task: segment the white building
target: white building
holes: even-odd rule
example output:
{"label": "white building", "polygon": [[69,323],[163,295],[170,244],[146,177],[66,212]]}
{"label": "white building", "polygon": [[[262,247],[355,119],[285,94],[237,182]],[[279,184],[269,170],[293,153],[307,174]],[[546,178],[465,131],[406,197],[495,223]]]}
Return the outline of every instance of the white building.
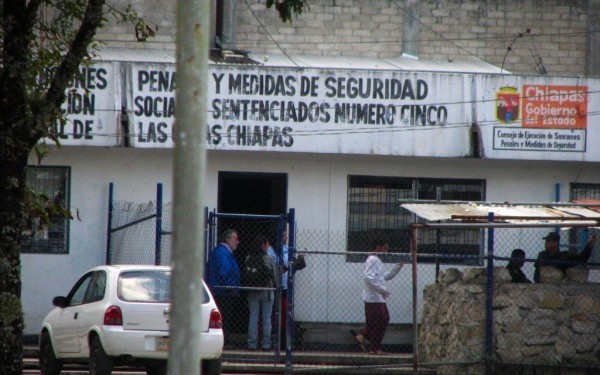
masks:
{"label": "white building", "polygon": [[[530,202],[562,201],[600,195],[599,144],[600,79],[510,74],[504,69],[473,59],[452,62],[401,58],[352,58],[257,56],[252,64],[214,63],[210,66],[207,123],[207,207],[212,210],[275,214],[295,207],[298,232],[341,233],[341,239],[310,243],[310,251],[351,251],[352,239],[367,236],[375,230],[393,231],[407,224],[397,212],[397,198],[435,199],[439,190],[443,199]],[[175,64],[168,52],[111,48],[104,50],[64,105],[71,121],[57,130],[62,147],[51,152],[30,174],[33,185],[67,201],[75,217],[66,225],[60,221],[49,231],[38,232],[26,244],[22,257],[23,301],[27,334],[36,334],[54,295],[63,295],[86,269],[106,262],[109,183],[114,182],[116,199],[144,203],[155,199],[157,182],[164,185],[165,202],[171,201],[172,183]],[[364,318],[360,297],[362,264],[346,261],[333,273],[329,265],[309,261],[309,266],[296,278],[304,293],[298,297],[297,316],[300,320],[361,322]],[[391,321],[410,322],[410,293],[405,293]],[[411,289],[409,272],[404,272],[394,286],[399,291]],[[331,313],[327,302],[334,293],[342,312]],[[541,251],[541,243],[526,248],[529,258]],[[257,189],[270,197],[256,206]],[[430,273],[433,265],[422,264],[418,272]],[[86,98],[83,87],[91,92]]]}

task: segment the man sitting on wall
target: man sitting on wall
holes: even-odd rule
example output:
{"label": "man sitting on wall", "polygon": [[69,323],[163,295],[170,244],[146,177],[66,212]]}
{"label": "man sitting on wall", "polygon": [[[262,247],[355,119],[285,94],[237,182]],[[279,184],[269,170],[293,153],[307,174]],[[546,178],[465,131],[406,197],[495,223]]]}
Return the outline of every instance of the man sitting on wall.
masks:
{"label": "man sitting on wall", "polygon": [[565,270],[569,268],[583,263],[587,263],[590,257],[596,241],[596,234],[592,235],[588,240],[584,249],[579,254],[572,254],[567,251],[559,251],[560,235],[556,232],[550,232],[545,238],[545,250],[539,253],[534,265],[535,266],[534,281],[539,284],[540,280],[540,267],[545,266],[553,266],[559,269],[564,273]]}

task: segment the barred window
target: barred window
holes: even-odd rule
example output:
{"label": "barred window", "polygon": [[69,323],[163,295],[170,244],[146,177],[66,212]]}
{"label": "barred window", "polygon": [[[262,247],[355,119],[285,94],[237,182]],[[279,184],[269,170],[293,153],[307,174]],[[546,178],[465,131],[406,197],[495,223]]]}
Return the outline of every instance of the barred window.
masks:
{"label": "barred window", "polygon": [[[23,235],[22,248],[23,253],[66,254],[69,252],[69,219],[62,217],[51,218],[50,225],[44,226],[34,224],[33,228],[29,228]],[[70,195],[70,167],[42,166],[31,166],[27,168],[27,183],[34,191],[44,194],[58,204],[68,208]]]}
{"label": "barred window", "polygon": [[[376,235],[384,235],[389,239],[390,253],[408,253],[410,249],[410,225],[419,220],[410,212],[400,207],[399,199],[448,200],[481,201],[485,198],[485,180],[412,178],[401,177],[359,176],[348,176],[347,239],[348,252],[368,252]],[[418,240],[420,257],[419,262],[439,262],[447,264],[479,264],[478,256],[482,253],[482,233],[478,228],[473,230],[445,231],[441,234],[435,231],[420,231]],[[348,255],[348,261],[362,261],[363,257]],[[472,258],[464,258],[464,255],[472,255]]]}
{"label": "barred window", "polygon": [[587,199],[595,199],[600,200],[600,184],[575,183],[570,183],[570,193],[572,201],[576,200]]}

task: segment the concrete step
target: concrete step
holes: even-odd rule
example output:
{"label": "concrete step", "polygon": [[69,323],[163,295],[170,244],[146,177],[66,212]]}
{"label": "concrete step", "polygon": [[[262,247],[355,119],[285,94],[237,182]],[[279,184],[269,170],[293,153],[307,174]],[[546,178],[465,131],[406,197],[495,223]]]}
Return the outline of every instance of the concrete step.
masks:
{"label": "concrete step", "polygon": [[[373,374],[415,374],[412,367],[412,353],[393,353],[383,356],[377,356],[359,352],[294,351],[292,361],[294,374],[362,374],[366,373]],[[275,352],[248,351],[244,350],[224,350],[223,355],[223,362],[222,369],[223,373],[230,373],[249,374],[253,373],[268,374],[284,373],[286,369],[286,359],[285,352],[281,352],[278,359]],[[38,368],[38,348],[33,346],[25,346],[24,351],[24,369],[33,370]],[[72,365],[65,368],[64,374],[85,372],[87,366],[79,365]],[[126,367],[119,367],[115,373],[122,374],[138,374],[142,372]],[[419,368],[418,375],[435,375],[435,371],[427,368]]]}

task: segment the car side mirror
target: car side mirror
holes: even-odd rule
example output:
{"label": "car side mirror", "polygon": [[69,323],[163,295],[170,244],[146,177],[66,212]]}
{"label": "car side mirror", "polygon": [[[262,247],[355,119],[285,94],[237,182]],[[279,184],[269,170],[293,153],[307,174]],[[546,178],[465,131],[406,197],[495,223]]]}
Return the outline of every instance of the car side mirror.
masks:
{"label": "car side mirror", "polygon": [[53,305],[58,307],[63,308],[67,306],[67,298],[63,296],[56,296],[58,297],[54,297],[52,301]]}

